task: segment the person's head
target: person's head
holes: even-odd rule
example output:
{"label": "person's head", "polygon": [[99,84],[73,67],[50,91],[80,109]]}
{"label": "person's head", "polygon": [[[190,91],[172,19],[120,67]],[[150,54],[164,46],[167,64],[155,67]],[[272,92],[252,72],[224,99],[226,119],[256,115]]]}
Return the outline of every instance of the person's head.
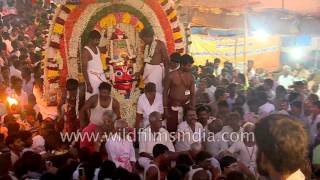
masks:
{"label": "person's head", "polygon": [[145,87],[144,91],[147,98],[153,100],[155,99],[156,93],[156,85],[154,83],[150,82],[146,84]]}
{"label": "person's head", "polygon": [[177,68],[180,64],[181,58],[181,57],[180,53],[176,52],[174,54],[173,52],[170,56],[170,67],[173,69]]}
{"label": "person's head", "polygon": [[12,89],[14,89],[17,93],[17,91],[21,91],[22,87],[22,79],[18,78],[20,77],[12,76],[11,79],[11,85]]}
{"label": "person's head", "polygon": [[218,68],[221,62],[222,61],[218,58],[215,58],[214,60],[214,64],[213,64],[215,68]]}
{"label": "person's head", "polygon": [[248,60],[248,69],[252,69],[254,65],[254,61],[252,60]]}
{"label": "person's head", "polygon": [[263,87],[264,85],[265,90],[268,91],[272,89],[274,84],[274,81],[271,79],[265,79],[264,82]]}
{"label": "person's head", "polygon": [[314,94],[310,94],[307,99],[310,103],[312,103],[318,101],[319,99],[318,95]]}
{"label": "person's head", "polygon": [[26,166],[28,171],[33,172],[43,173],[42,172],[45,167],[45,163],[40,154],[34,153],[35,152],[31,152],[22,156],[25,156],[21,158],[23,159],[25,166]]}
{"label": "person's head", "polygon": [[150,28],[145,28],[142,30],[141,31],[139,35],[141,39],[142,39],[145,44],[151,44],[154,39],[154,33],[152,29]]}
{"label": "person's head", "polygon": [[191,109],[187,109],[185,113],[185,119],[188,124],[195,124],[197,121],[197,115],[195,110]]}
{"label": "person's head", "polygon": [[101,35],[98,31],[94,30],[90,32],[89,35],[89,44],[91,44],[93,46],[98,46],[101,38]]}
{"label": "person's head", "polygon": [[302,112],[303,104],[301,101],[294,101],[294,102],[290,104],[291,109],[290,113],[295,116],[300,116]]}
{"label": "person's head", "polygon": [[208,172],[209,171],[203,170],[200,170],[196,171],[193,175],[192,173],[192,177],[189,177],[189,179],[196,180],[210,180],[210,176]]}
{"label": "person's head", "polygon": [[244,134],[242,138],[244,139],[242,139],[245,144],[250,143],[251,145],[255,142],[254,137],[254,131],[255,125],[253,123],[249,122],[245,123],[243,126]]}
{"label": "person's head", "polygon": [[70,92],[68,93],[71,93],[76,94],[78,90],[79,84],[79,82],[75,79],[68,79],[66,82],[66,90]]}
{"label": "person's head", "polygon": [[102,121],[103,119],[104,124],[103,126],[107,128],[112,128],[112,130],[114,126],[114,122],[116,119],[116,115],[112,110],[108,110],[104,112],[102,116]]}
{"label": "person's head", "polygon": [[169,180],[173,180],[182,179],[183,175],[182,174],[178,169],[174,168],[173,168],[169,170],[167,176],[167,178],[165,179]]}
{"label": "person's head", "polygon": [[20,130],[19,135],[21,139],[24,143],[24,147],[28,148],[32,146],[33,142],[32,137],[32,133],[29,131],[21,131]]}
{"label": "person's head", "polygon": [[313,103],[311,107],[311,110],[312,114],[316,115],[319,114],[320,114],[320,101],[317,101]]}
{"label": "person's head", "polygon": [[208,129],[210,132],[217,133],[221,131],[223,126],[223,124],[222,120],[218,119],[215,119],[215,120],[208,124]]}
{"label": "person's head", "polygon": [[226,91],[222,88],[218,88],[215,92],[214,94],[215,100],[216,102],[225,101],[227,99],[226,95]]}
{"label": "person's head", "polygon": [[257,99],[259,103],[259,107],[260,106],[268,102],[268,96],[266,92],[262,91],[258,92],[257,95],[258,99]]}
{"label": "person's head", "polygon": [[227,119],[227,125],[229,125],[233,130],[235,132],[239,131],[241,122],[241,118],[240,114],[236,112],[231,112],[233,113],[228,114]]}
{"label": "person's head", "polygon": [[116,168],[116,167],[115,163],[109,160],[107,160],[103,162],[99,172],[98,177],[99,180],[108,179],[113,179],[115,174]]}
{"label": "person's head", "polygon": [[22,70],[22,73],[21,74],[23,79],[26,80],[30,80],[31,78],[31,72],[30,68],[26,67],[25,66]]}
{"label": "person's head", "polygon": [[187,153],[183,153],[179,154],[176,160],[176,164],[179,165],[184,165],[188,166],[188,167],[193,165],[194,163],[191,156]]}
{"label": "person's head", "polygon": [[208,86],[207,85],[207,78],[204,78],[200,80],[200,82],[198,91],[203,92],[205,91]]}
{"label": "person's head", "polygon": [[181,56],[181,70],[185,72],[190,72],[192,68],[192,63],[193,65],[194,61],[193,57],[187,54],[183,54],[185,55]]}
{"label": "person's head", "polygon": [[218,114],[220,115],[224,115],[228,113],[229,113],[229,106],[227,102],[228,101],[221,101],[217,104],[218,110]]}
{"label": "person's head", "polygon": [[20,127],[20,126],[17,122],[13,121],[11,123],[10,121],[7,125],[8,133],[9,135],[14,134],[15,134],[19,131]]}
{"label": "person's head", "polygon": [[222,157],[220,161],[219,160],[221,170],[224,175],[228,175],[230,172],[234,171],[238,171],[238,168],[237,161],[234,157],[230,156],[226,156]]}
{"label": "person's head", "polygon": [[245,180],[246,179],[244,174],[242,172],[236,171],[232,171],[229,173],[228,174],[226,178],[226,180]]}
{"label": "person's head", "polygon": [[23,150],[24,146],[24,142],[22,141],[20,136],[18,135],[20,134],[13,134],[9,135],[6,139],[6,144],[8,148],[9,146],[10,150],[17,152],[21,152]]}
{"label": "person's head", "polygon": [[162,144],[156,144],[153,148],[152,154],[154,159],[161,165],[159,166],[168,165],[169,159],[169,151],[168,147]]}
{"label": "person's head", "polygon": [[196,155],[195,162],[195,163],[201,167],[206,170],[210,170],[212,165],[211,166],[211,161],[212,155],[209,153],[205,151],[201,151]]}
{"label": "person's head", "polygon": [[197,116],[199,121],[202,125],[206,125],[209,118],[210,113],[210,109],[208,106],[204,105],[201,105],[203,106],[199,106],[196,111],[197,112]]}
{"label": "person's head", "polygon": [[114,127],[116,131],[117,132],[121,134],[123,134],[123,131],[127,129],[125,128],[128,128],[128,124],[126,120],[124,119],[119,119],[115,121],[114,126]]}
{"label": "person's head", "polygon": [[306,86],[305,82],[301,81],[297,81],[295,82],[294,83],[294,90],[299,93],[303,94],[305,92]]}
{"label": "person's head", "polygon": [[293,103],[295,101],[302,101],[302,97],[301,94],[300,94],[297,92],[292,92],[288,95],[288,99],[289,103]]}
{"label": "person's head", "polygon": [[2,34],[2,38],[5,40],[9,40],[10,38],[10,34],[7,32],[3,32]]}
{"label": "person's head", "polygon": [[227,88],[227,92],[231,95],[230,96],[234,97],[236,95],[237,85],[234,83],[230,84]]}
{"label": "person's head", "polygon": [[285,76],[289,75],[291,70],[292,69],[288,66],[286,65],[282,67],[283,73]]}
{"label": "person's head", "polygon": [[79,161],[82,163],[87,163],[89,161],[90,157],[90,150],[87,148],[81,148],[80,150],[79,148],[78,155]]}
{"label": "person's head", "polygon": [[308,141],[308,136],[304,127],[303,124],[298,122],[294,120],[289,116],[285,115],[271,115],[262,119],[257,123],[254,131],[256,143],[258,148],[257,155],[257,166],[259,174],[269,177],[272,179],[274,174],[277,174],[283,177],[287,176],[298,170],[304,164],[307,157]]}
{"label": "person's head", "polygon": [[287,90],[282,86],[280,85],[276,87],[276,92],[275,90],[276,96],[276,97],[280,98],[284,98],[287,94]]}
{"label": "person's head", "polygon": [[159,112],[156,111],[152,112],[149,116],[149,120],[151,129],[155,132],[159,132],[159,131],[161,127],[161,114]]}
{"label": "person's head", "polygon": [[110,97],[112,87],[109,83],[105,82],[102,82],[99,86],[99,95],[101,99],[102,97],[102,99]]}

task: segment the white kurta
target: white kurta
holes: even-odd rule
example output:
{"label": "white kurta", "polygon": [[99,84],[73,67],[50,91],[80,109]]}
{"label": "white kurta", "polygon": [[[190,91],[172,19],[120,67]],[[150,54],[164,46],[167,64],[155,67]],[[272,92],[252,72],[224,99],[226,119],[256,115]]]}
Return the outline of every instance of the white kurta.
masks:
{"label": "white kurta", "polygon": [[186,151],[190,150],[192,144],[196,142],[201,142],[201,138],[203,134],[204,130],[202,125],[198,122],[196,122],[195,127],[195,132],[192,131],[192,130],[186,121],[182,121],[178,126],[178,130],[177,130],[180,137],[179,139],[178,137],[176,144],[175,143],[176,150],[177,152]]}
{"label": "white kurta", "polygon": [[175,149],[171,140],[170,141],[170,136],[168,131],[161,127],[158,133],[152,133],[150,127],[147,127],[139,136],[139,153],[140,153],[144,152],[149,154],[152,155],[153,147],[157,144],[162,144],[168,147],[169,151],[174,152],[175,152]]}
{"label": "white kurta", "polygon": [[151,106],[145,94],[143,94],[139,97],[137,105],[137,113],[143,115],[143,121],[141,126],[140,127],[144,128],[148,126],[149,124],[149,115],[153,112],[155,111],[161,113],[162,115],[163,111],[163,99],[161,94],[160,93],[156,93],[156,96],[154,101],[152,105]]}
{"label": "white kurta", "polygon": [[120,138],[119,135],[115,134],[109,138],[106,142],[105,147],[107,151],[109,159],[115,163],[117,167],[121,167],[131,172],[132,171],[132,167],[130,162],[134,162],[136,161],[135,152],[132,141],[129,141],[130,137],[128,137],[124,139]]}

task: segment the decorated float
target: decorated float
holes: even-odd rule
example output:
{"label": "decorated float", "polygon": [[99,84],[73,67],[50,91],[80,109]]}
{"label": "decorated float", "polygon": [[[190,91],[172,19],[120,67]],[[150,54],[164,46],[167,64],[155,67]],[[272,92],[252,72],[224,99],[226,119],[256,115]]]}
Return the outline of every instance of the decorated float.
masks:
{"label": "decorated float", "polygon": [[50,29],[44,66],[45,79],[44,88],[44,97],[49,105],[56,105],[61,95],[59,93],[68,78],[73,78],[78,80],[84,82],[81,70],[81,50],[88,39],[88,35],[91,30],[97,30],[103,35],[99,46],[107,48],[107,53],[102,55],[102,59],[105,73],[107,79],[113,86],[113,96],[120,102],[122,117],[126,118],[132,123],[134,119],[137,99],[141,92],[133,75],[142,67],[144,55],[144,46],[143,42],[139,37],[139,32],[146,27],[152,29],[157,39],[161,40],[166,43],[168,52],[172,53],[177,51],[182,53],[185,51],[184,26],[179,22],[174,5],[167,0],[82,0],[63,3],[57,8]]}

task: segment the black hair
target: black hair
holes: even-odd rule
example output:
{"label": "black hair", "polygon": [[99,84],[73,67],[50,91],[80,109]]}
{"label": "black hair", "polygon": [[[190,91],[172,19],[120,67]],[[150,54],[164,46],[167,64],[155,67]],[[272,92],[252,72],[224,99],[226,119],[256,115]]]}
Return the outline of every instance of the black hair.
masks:
{"label": "black hair", "polygon": [[192,160],[192,159],[189,154],[185,153],[181,153],[183,154],[179,154],[176,160],[176,164],[179,165],[185,165],[190,166],[194,164]]}
{"label": "black hair", "polygon": [[17,133],[19,131],[20,127],[18,123],[14,121],[10,122],[7,124],[8,133],[9,135]]}
{"label": "black hair", "polygon": [[152,28],[145,27],[145,28],[141,30],[140,35],[139,33],[140,38],[145,37],[153,37],[154,36],[154,32],[153,32]]}
{"label": "black hair", "polygon": [[298,101],[300,99],[301,95],[297,92],[291,92],[288,97],[288,100],[290,104],[294,102],[294,101]]}
{"label": "black hair", "polygon": [[153,153],[152,153],[154,158],[156,158],[161,155],[167,152],[168,151],[169,151],[168,147],[162,144],[156,144],[153,148]]}
{"label": "black hair", "polygon": [[100,41],[101,35],[98,31],[94,30],[89,33],[89,38],[90,40],[94,40],[99,39]]}
{"label": "black hair", "polygon": [[319,99],[318,95],[314,94],[310,94],[308,97],[308,99],[312,101],[313,102],[315,102],[319,100]]}
{"label": "black hair", "polygon": [[212,158],[212,155],[209,153],[205,151],[201,151],[196,155],[195,160],[196,164],[198,164],[208,159]]}
{"label": "black hair", "polygon": [[32,137],[32,133],[29,131],[20,131],[19,133],[19,137],[20,137],[22,141],[26,141],[28,139]]}
{"label": "black hair", "polygon": [[181,64],[185,65],[189,64],[193,64],[194,62],[194,61],[193,57],[187,54],[183,54],[185,55],[181,56]]}
{"label": "black hair", "polygon": [[271,79],[265,79],[264,82],[266,84],[269,86],[273,87],[274,83],[275,82]]}
{"label": "black hair", "polygon": [[302,109],[303,105],[304,104],[300,101],[294,101],[294,102],[290,104],[290,106],[295,107],[301,109]]}
{"label": "black hair", "polygon": [[214,61],[214,63],[220,63],[222,61],[218,58],[215,58]]}
{"label": "black hair", "polygon": [[155,92],[156,92],[156,85],[154,83],[150,82],[148,82],[145,86],[144,92],[146,93]]}
{"label": "black hair", "polygon": [[18,133],[13,134],[9,135],[6,139],[6,144],[9,148],[9,145],[13,144],[16,140],[21,139]]}
{"label": "black hair", "polygon": [[216,101],[217,100],[221,97],[223,97],[225,94],[225,90],[223,88],[219,88],[215,91],[214,96]]}
{"label": "black hair", "polygon": [[219,160],[221,170],[223,171],[221,172],[224,172],[224,168],[225,168],[231,165],[232,164],[237,162],[237,161],[234,157],[230,156],[226,156],[222,158],[221,158],[220,162]]}
{"label": "black hair", "polygon": [[180,53],[176,52],[175,52],[171,54],[170,57],[170,61],[177,63],[180,63],[181,61],[181,57]]}
{"label": "black hair", "polygon": [[79,85],[79,82],[75,79],[68,79],[66,82],[66,89],[69,91],[77,90]]}
{"label": "black hair", "polygon": [[102,180],[107,179],[105,178],[113,179],[115,174],[116,168],[116,166],[114,162],[109,160],[105,160],[101,166],[98,176],[98,180]]}
{"label": "black hair", "polygon": [[104,90],[109,90],[107,91],[111,92],[112,87],[109,83],[105,82],[102,82],[99,86],[99,91]]}
{"label": "black hair", "polygon": [[169,180],[173,180],[182,179],[183,175],[177,168],[173,168],[169,170],[167,176],[167,178],[165,179]]}
{"label": "black hair", "polygon": [[196,113],[199,114],[199,113],[204,111],[208,113],[212,112],[211,111],[210,107],[206,105],[202,105],[200,106],[196,109]]}
{"label": "black hair", "polygon": [[317,106],[318,109],[320,109],[320,101],[315,101],[317,102],[313,102],[313,105]]}
{"label": "black hair", "polygon": [[233,172],[228,173],[226,180],[245,180],[246,179],[243,173],[241,172],[235,171],[231,171]]}
{"label": "black hair", "polygon": [[87,148],[81,148],[78,153],[79,158],[80,162],[88,162],[90,158],[90,150]]}

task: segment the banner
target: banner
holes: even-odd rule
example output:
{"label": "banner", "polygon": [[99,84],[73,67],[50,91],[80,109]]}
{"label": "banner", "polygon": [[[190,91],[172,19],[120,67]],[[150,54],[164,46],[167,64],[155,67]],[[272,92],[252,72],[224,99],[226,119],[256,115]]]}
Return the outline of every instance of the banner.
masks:
{"label": "banner", "polygon": [[[204,65],[207,60],[212,63],[215,58],[220,58],[222,62],[228,61],[234,64],[234,66],[242,70],[243,66],[247,60],[253,60],[256,68],[263,68],[269,70],[274,70],[278,68],[280,64],[280,36],[271,36],[265,39],[260,39],[253,37],[249,37],[245,40],[247,41],[246,50],[245,49],[245,43],[243,37],[216,37],[204,35],[196,34],[191,36],[192,42],[190,52],[193,57],[194,57],[196,65]],[[244,59],[245,57],[244,52],[246,52],[246,61]]]}

